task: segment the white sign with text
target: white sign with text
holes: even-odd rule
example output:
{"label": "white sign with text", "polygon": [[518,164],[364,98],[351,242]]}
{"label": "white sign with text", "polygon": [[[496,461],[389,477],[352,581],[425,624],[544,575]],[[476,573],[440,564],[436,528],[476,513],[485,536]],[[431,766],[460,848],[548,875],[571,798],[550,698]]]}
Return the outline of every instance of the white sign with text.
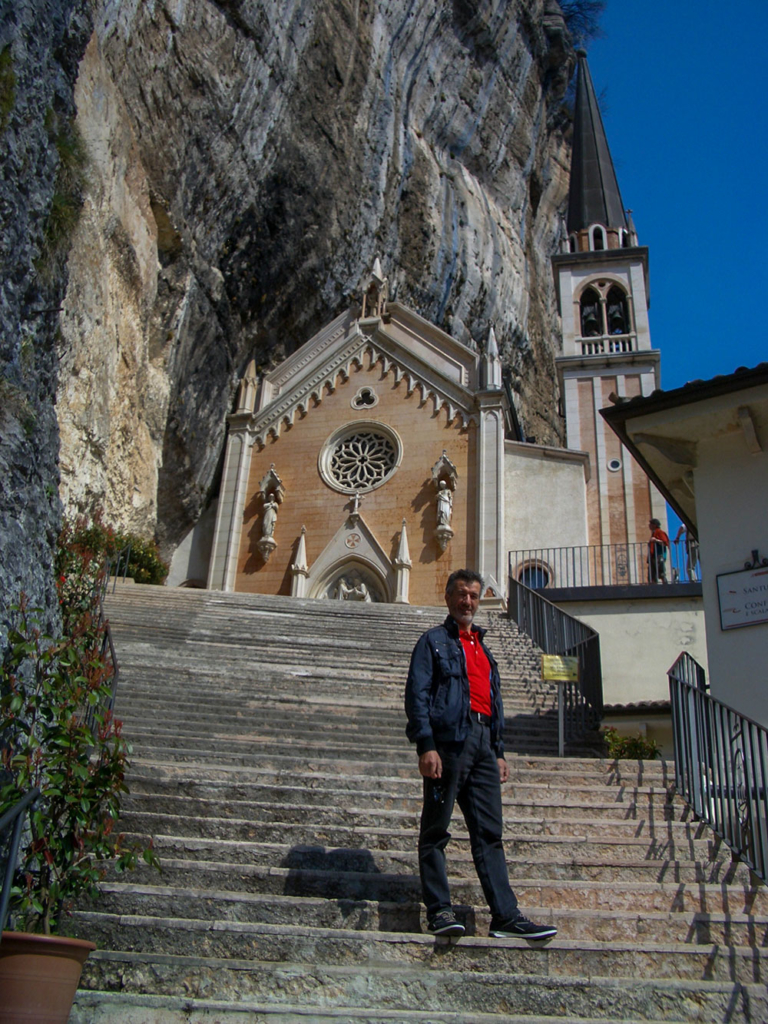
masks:
{"label": "white sign with text", "polygon": [[718,575],[717,580],[721,627],[724,630],[768,622],[768,567],[761,566],[756,568]]}

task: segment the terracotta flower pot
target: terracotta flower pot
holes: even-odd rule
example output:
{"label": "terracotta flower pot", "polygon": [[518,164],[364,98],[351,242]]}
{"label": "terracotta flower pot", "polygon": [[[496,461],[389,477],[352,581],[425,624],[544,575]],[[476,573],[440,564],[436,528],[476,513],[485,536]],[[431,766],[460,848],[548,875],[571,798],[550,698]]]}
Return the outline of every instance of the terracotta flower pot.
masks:
{"label": "terracotta flower pot", "polygon": [[83,964],[89,953],[97,947],[92,943],[84,940],[5,931],[0,942],[0,1024],[22,1024],[27,1021],[42,1024],[66,1024],[80,979]]}

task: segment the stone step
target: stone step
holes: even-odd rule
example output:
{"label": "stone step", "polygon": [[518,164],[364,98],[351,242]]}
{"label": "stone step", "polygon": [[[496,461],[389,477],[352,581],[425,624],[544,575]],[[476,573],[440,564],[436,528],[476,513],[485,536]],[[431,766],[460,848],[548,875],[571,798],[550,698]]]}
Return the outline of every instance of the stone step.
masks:
{"label": "stone step", "polygon": [[[278,785],[251,786],[248,794],[222,791],[209,797],[189,795],[185,786],[184,793],[169,785],[153,787],[150,791],[133,783],[130,794],[123,799],[124,810],[140,811],[150,805],[153,812],[205,817],[263,818],[266,811],[283,815],[301,815],[306,821],[315,808],[320,815],[316,820],[323,821],[343,807],[345,814],[356,813],[372,814],[385,812],[418,822],[421,811],[421,786],[417,783],[394,798],[391,792],[354,789],[346,785],[347,780],[343,777],[336,780],[337,784],[321,787]],[[584,799],[582,803],[570,796],[561,800],[524,799],[516,787],[502,789],[502,804],[507,821],[553,821],[622,823],[627,827],[647,827],[649,822],[657,830],[672,826],[696,832],[695,839],[707,832],[706,825],[679,821],[675,816],[680,810],[678,805],[668,802],[666,794],[650,795],[629,804]],[[335,806],[327,807],[329,799],[336,801]]]}
{"label": "stone step", "polygon": [[[102,882],[98,897],[85,909],[118,915],[193,918],[212,921],[237,921],[277,925],[283,923],[324,928],[426,933],[425,908],[418,902],[386,902],[289,896],[267,893],[247,893],[122,882]],[[679,911],[662,912],[570,909],[560,907],[555,911],[526,904],[526,912],[535,920],[551,919],[558,929],[558,939],[593,940],[608,943],[618,940],[631,942],[714,943],[762,949],[768,942],[768,915]],[[481,908],[456,906],[455,910],[470,934],[487,935],[490,924],[490,912]]]}
{"label": "stone step", "polygon": [[[294,705],[298,706],[298,713],[308,717],[308,723],[331,721],[351,729],[370,730],[372,708],[381,713],[382,730],[402,733],[406,724],[403,710],[403,688],[401,683],[388,695],[377,697],[369,687],[361,688],[357,679],[354,689],[346,694],[342,703],[339,688],[332,695],[324,694],[320,690],[308,691],[304,700],[300,701],[276,691],[274,683],[268,691],[260,692],[250,689],[242,693],[220,694],[219,701],[212,698],[209,677],[208,688],[198,691],[180,684],[175,696],[147,690],[138,695],[124,689],[120,693],[119,716],[126,721],[130,718],[152,721],[154,716],[161,715],[168,722],[182,726],[206,721],[212,715],[230,714],[246,719],[257,714],[267,722],[278,725],[290,714],[295,714]],[[548,728],[556,727],[557,717],[554,710],[517,702],[506,689],[504,695],[507,725],[513,724],[518,716],[537,719]]]}
{"label": "stone step", "polygon": [[[208,760],[202,759],[198,750],[169,750],[165,746],[134,744],[132,763],[138,776],[144,776],[155,767],[166,773],[174,770],[186,774],[207,775],[213,780],[224,778],[226,774],[237,774],[244,779],[250,777],[251,773],[265,769],[301,778],[328,774],[343,768],[344,777],[368,774],[370,778],[417,779],[416,756],[413,748],[404,752],[398,759],[390,758],[378,761],[366,761],[359,757],[324,758],[320,755],[307,757],[298,757],[292,753],[267,751],[257,744],[251,753],[230,752],[225,747],[227,739],[223,739],[214,759]],[[507,751],[505,755],[510,769],[510,776],[515,780],[521,778],[531,783],[545,774],[538,768],[527,769],[526,764],[529,755]],[[628,772],[622,776],[624,785],[649,784],[659,785],[665,782],[664,776],[655,773],[646,775],[641,769],[633,778]],[[588,773],[567,776],[554,769],[551,774],[553,783],[558,784],[570,777],[577,785],[590,777]],[[605,773],[596,772],[593,776],[596,791],[611,788],[611,778]],[[126,737],[132,742],[130,731]]]}
{"label": "stone step", "polygon": [[[630,860],[626,858],[591,857],[587,849],[584,855],[547,860],[532,855],[506,856],[510,878],[522,904],[560,908],[589,907],[661,911],[678,910],[747,913],[764,913],[767,899],[746,867],[727,860],[713,862]],[[415,854],[410,860],[405,852],[396,858],[381,854],[376,858],[369,850],[348,850],[320,847],[272,849],[272,855],[258,845],[216,843],[200,839],[175,840],[171,837],[155,837],[155,845],[160,855],[164,880],[178,887],[199,887],[239,891],[387,901],[408,901],[421,898]],[[486,903],[468,857],[451,855],[448,866],[455,901],[482,906]],[[147,885],[156,878],[155,873],[140,863],[134,877]]]}
{"label": "stone step", "polygon": [[768,999],[764,985],[704,980],[635,980],[630,986],[623,977],[563,978],[548,974],[549,953],[545,950],[529,950],[525,973],[450,970],[448,957],[462,946],[438,946],[430,939],[431,948],[439,948],[433,969],[392,964],[342,965],[257,961],[251,960],[98,950],[86,960],[81,985],[87,989],[173,996],[183,991],[187,999],[220,997],[237,1003],[252,1000],[277,1005],[286,1003],[306,1007],[330,1005],[363,1014],[376,1006],[441,1014],[445,1008],[454,1013],[495,1013],[508,1020],[515,1014],[562,1017],[568,1015],[614,1021],[622,1018],[636,1022],[679,1019],[690,1020],[693,1006],[699,1022],[728,1021],[733,1024],[768,1020]]}
{"label": "stone step", "polygon": [[[187,624],[207,618],[232,623],[241,621],[262,623],[262,633],[266,625],[277,627],[288,622],[294,632],[312,629],[327,634],[329,623],[344,622],[348,628],[364,625],[387,634],[392,644],[397,642],[400,631],[412,629],[417,635],[446,618],[445,606],[386,605],[376,604],[362,605],[252,594],[170,590],[164,587],[143,586],[138,590],[134,587],[119,587],[105,598],[106,611],[114,623],[126,618],[131,623],[143,620],[158,621],[169,619]],[[510,637],[519,636],[531,647],[530,639],[519,632],[515,624],[503,614],[480,608],[476,618],[476,623],[488,629],[503,624]]]}
{"label": "stone step", "polygon": [[[370,729],[370,714],[364,715],[365,704],[358,708],[346,702],[332,701],[310,704],[306,701],[298,701],[289,694],[276,692],[274,679],[267,688],[247,687],[225,692],[221,687],[213,696],[209,681],[207,686],[190,686],[185,680],[174,693],[159,692],[157,684],[139,688],[132,678],[130,688],[120,690],[122,717],[129,711],[135,715],[151,715],[160,709],[170,709],[175,723],[202,721],[213,711],[241,715],[258,710],[265,720],[279,725],[292,704],[308,715],[345,721],[349,728]],[[554,710],[537,708],[530,700],[516,701],[513,688],[502,686],[508,719],[518,713],[537,714],[548,722],[556,717]],[[399,699],[392,707],[376,705],[383,729],[403,730],[405,722],[401,685]]]}
{"label": "stone step", "polygon": [[[412,751],[413,760],[405,767],[389,761],[386,771],[353,771],[353,765],[368,764],[364,762],[347,762],[340,776],[338,761],[330,762],[325,770],[313,761],[310,771],[305,770],[306,762],[289,763],[286,768],[269,766],[250,768],[245,771],[207,761],[200,764],[176,765],[131,758],[131,776],[137,785],[230,786],[248,787],[264,782],[271,784],[295,784],[299,777],[303,787],[347,785],[362,786],[391,793],[395,798],[404,792],[421,793],[422,782],[416,766],[416,753]],[[669,798],[672,790],[663,777],[654,777],[638,784],[626,773],[624,781],[612,782],[613,774],[606,772],[599,762],[592,758],[591,767],[595,770],[577,768],[573,773],[539,767],[539,762],[513,755],[508,756],[509,779],[502,792],[507,795],[514,793],[538,795],[554,800],[565,794],[631,804],[637,794],[653,794]],[[680,801],[681,813],[686,813],[684,806]],[[621,766],[638,762],[620,762]],[[583,763],[571,759],[579,766]]]}
{"label": "stone step", "polygon": [[[235,842],[253,840],[270,843],[282,840],[301,844],[319,842],[334,846],[367,846],[382,850],[416,850],[420,815],[396,809],[371,812],[351,806],[342,811],[332,807],[263,804],[256,816],[192,815],[126,807],[121,817],[121,827],[136,832],[182,836],[211,837]],[[647,820],[616,821],[523,817],[506,813],[504,820],[505,849],[514,854],[516,845],[528,844],[543,854],[548,846],[569,845],[574,852],[586,843],[597,855],[611,853],[653,859],[711,859],[726,852],[724,846],[703,825],[670,821],[657,825]],[[451,833],[459,848],[469,840],[463,820],[458,814],[452,821]]]}
{"label": "stone step", "polygon": [[[285,751],[296,749],[306,758],[343,759],[358,759],[362,750],[369,750],[371,757],[383,764],[388,761],[407,761],[416,764],[415,750],[404,737],[393,738],[390,742],[377,743],[360,736],[348,736],[329,729],[319,730],[314,737],[307,736],[293,743],[288,729],[281,735],[265,729],[242,728],[240,733],[213,728],[204,734],[133,726],[127,726],[126,732],[135,751],[139,756],[150,757],[160,751],[179,760],[195,759],[206,753],[212,758],[227,763],[254,764],[260,759],[271,755],[286,756]],[[549,734],[533,725],[530,729],[522,727],[505,732],[505,740],[513,744]]]}
{"label": "stone step", "polygon": [[[131,691],[122,693],[122,717],[125,723],[134,719],[147,725],[163,725],[167,730],[194,727],[203,723],[210,727],[211,715],[221,717],[230,714],[246,722],[251,721],[263,728],[289,731],[294,735],[303,735],[327,724],[350,734],[358,733],[369,739],[371,731],[371,706],[352,707],[329,702],[324,704],[300,702],[284,697],[278,701],[273,690],[261,696],[252,694],[228,696],[220,693],[214,696],[209,685],[207,689],[194,693],[186,690],[170,700],[155,691],[138,696]],[[401,701],[397,708],[376,707],[376,734],[403,737],[406,720]],[[153,715],[172,709],[172,719],[166,719],[161,723],[153,722]]]}
{"label": "stone step", "polygon": [[88,937],[101,948],[152,954],[158,948],[173,956],[227,958],[344,967],[352,964],[401,965],[405,971],[417,965],[440,965],[449,947],[451,970],[567,977],[617,977],[642,980],[652,969],[655,978],[750,983],[764,981],[764,969],[750,947],[646,941],[639,949],[636,943],[616,941],[606,943],[556,938],[542,946],[522,939],[493,939],[469,935],[456,944],[421,934],[292,925],[284,922],[277,925],[248,922],[81,912],[69,924],[73,937]]}
{"label": "stone step", "polygon": [[[128,994],[81,990],[78,994],[68,1024],[110,1024],[118,1019],[123,1024],[223,1024],[252,1024],[256,1021],[272,1024],[436,1024],[436,1018],[431,1011],[356,1008],[351,1011],[321,1006],[275,1006],[249,1000],[233,1003],[228,1001]],[[470,1014],[441,1011],[438,1024],[605,1024],[605,1019],[564,1016],[540,1016],[475,1013]],[[637,1020],[623,1021],[613,1018],[611,1024],[637,1024]],[[666,1018],[663,1024],[685,1024]],[[661,1024],[663,1022],[646,1020],[646,1024]]]}
{"label": "stone step", "polygon": [[[361,746],[369,747],[382,760],[397,759],[416,751],[405,738],[404,728],[390,734],[376,734],[377,744],[373,745],[370,737],[361,730],[351,731],[343,727],[335,727],[331,719],[324,723],[312,721],[316,728],[293,734],[289,728],[275,729],[268,725],[260,728],[241,719],[235,726],[238,732],[225,736],[220,728],[206,728],[204,722],[181,724],[176,728],[158,724],[141,724],[141,719],[132,714],[125,714],[118,708],[120,718],[134,745],[143,744],[154,746],[161,744],[181,750],[189,747],[200,750],[221,750],[223,742],[233,751],[247,744],[259,743],[261,747],[301,749],[311,754],[321,749],[358,752]],[[557,741],[557,723],[544,720],[536,716],[520,716],[507,723],[503,735],[506,753],[535,756],[535,752],[518,750],[519,744],[541,740],[544,745],[540,753],[546,755]],[[155,713],[158,723],[168,718],[159,708]]]}
{"label": "stone step", "polygon": [[[129,794],[123,797],[123,807],[133,810],[151,809],[161,813],[213,816],[257,817],[259,808],[265,805],[286,808],[296,805],[322,809],[328,804],[349,810],[358,809],[372,813],[382,810],[420,815],[422,783],[414,778],[390,779],[315,773],[297,786],[294,774],[258,773],[253,781],[236,776],[229,781],[187,775],[179,779],[132,775]],[[646,792],[611,801],[609,792],[584,791],[583,803],[578,802],[578,794],[560,787],[544,791],[540,787],[508,784],[502,789],[502,806],[507,817],[524,820],[530,819],[582,821],[607,820],[627,823],[651,821],[657,830],[667,823],[692,825],[694,821],[678,800],[670,802],[666,791]],[[697,822],[696,827],[706,833],[706,827]]]}
{"label": "stone step", "polygon": [[78,1000],[73,1021],[121,1020],[157,1024],[248,1020],[428,1024],[546,1024],[551,1021],[767,1021],[763,963],[768,935],[768,897],[745,866],[674,796],[674,765],[556,756],[555,687],[541,682],[539,654],[506,620],[487,614],[504,682],[510,783],[504,787],[505,852],[523,912],[559,927],[557,939],[545,945],[487,939],[489,917],[458,814],[447,856],[453,898],[469,932],[458,945],[426,935],[415,851],[422,785],[415,752],[404,736],[403,685],[415,637],[445,616],[441,609],[357,607],[252,595],[175,594],[162,588],[126,588],[110,602],[123,677],[116,707],[135,750],[120,827],[130,836],[153,832],[164,870],[160,877],[143,864],[127,878],[110,871],[99,900],[77,909],[70,924],[82,934],[96,934],[103,949],[89,961]]}
{"label": "stone step", "polygon": [[[213,729],[205,733],[179,733],[172,729],[155,728],[147,729],[134,726],[127,733],[133,746],[144,751],[154,749],[199,756],[206,753],[215,758],[259,757],[263,754],[280,753],[289,745],[299,747],[304,757],[346,758],[350,752],[359,754],[361,749],[369,751],[374,759],[385,761],[389,756],[393,759],[409,755],[413,749],[404,736],[391,744],[374,742],[371,738],[339,736],[335,730],[329,729],[321,731],[312,738],[307,736],[300,743],[291,744],[290,731],[287,727],[282,735],[267,727],[260,731],[254,726],[244,727],[242,733]],[[221,750],[223,742],[227,748],[225,752]]]}

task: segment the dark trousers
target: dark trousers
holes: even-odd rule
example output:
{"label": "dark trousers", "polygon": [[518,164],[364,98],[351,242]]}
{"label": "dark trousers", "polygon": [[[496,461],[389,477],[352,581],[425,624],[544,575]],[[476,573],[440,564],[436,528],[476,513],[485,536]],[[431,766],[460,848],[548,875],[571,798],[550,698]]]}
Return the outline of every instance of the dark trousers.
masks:
{"label": "dark trousers", "polygon": [[457,800],[468,829],[473,860],[485,897],[494,918],[504,921],[517,915],[517,900],[510,886],[502,842],[502,812],[500,779],[497,758],[490,744],[490,728],[473,719],[468,736],[464,743],[447,745],[438,750],[442,763],[442,779],[424,779],[424,799],[418,850],[423,898],[430,921],[438,912],[451,906],[444,851],[450,838],[449,827],[454,804]]}

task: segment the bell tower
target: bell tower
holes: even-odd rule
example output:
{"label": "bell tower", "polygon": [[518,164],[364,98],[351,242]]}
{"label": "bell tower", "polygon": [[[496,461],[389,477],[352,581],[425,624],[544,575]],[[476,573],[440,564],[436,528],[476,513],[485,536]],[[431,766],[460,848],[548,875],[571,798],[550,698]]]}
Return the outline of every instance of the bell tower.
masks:
{"label": "bell tower", "polygon": [[667,519],[664,500],[603,420],[598,410],[611,404],[611,395],[626,399],[649,394],[659,387],[660,353],[652,348],[648,316],[649,303],[648,248],[639,245],[630,210],[625,212],[584,50],[578,51],[577,81],[567,227],[566,251],[552,258],[563,337],[562,355],[556,361],[569,448],[589,452],[591,471],[587,494],[590,545],[647,541],[649,518]]}

